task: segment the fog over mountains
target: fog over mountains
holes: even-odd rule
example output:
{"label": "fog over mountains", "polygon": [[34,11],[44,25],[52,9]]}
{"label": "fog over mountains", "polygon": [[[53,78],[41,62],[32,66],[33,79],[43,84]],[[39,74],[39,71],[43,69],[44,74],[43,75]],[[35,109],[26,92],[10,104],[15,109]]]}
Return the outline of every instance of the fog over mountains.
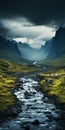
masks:
{"label": "fog over mountains", "polygon": [[[45,46],[41,46],[41,48],[37,49],[31,47],[27,44],[23,43],[25,44],[22,43],[19,43],[17,44],[23,58],[31,61],[38,61],[46,59],[47,55],[48,57],[48,52],[50,49],[50,42],[48,42],[48,44],[47,42]],[[48,50],[48,51],[47,52],[47,50]]]}
{"label": "fog over mountains", "polygon": [[30,47],[28,44],[19,42],[20,43],[15,42],[15,41],[4,38],[1,36],[0,37],[0,58],[6,58],[13,61],[17,61],[17,62],[23,59],[25,59],[29,61],[42,61],[52,59],[52,60],[56,58],[58,58],[62,56],[64,57],[65,55],[65,29],[64,27],[60,27],[56,32],[55,37],[54,36],[51,40],[47,41],[45,45],[43,46],[40,47],[42,48],[37,49]]}
{"label": "fog over mountains", "polygon": [[28,60],[35,61],[41,61],[47,59],[45,60],[49,59],[53,59],[58,58],[65,54],[65,28],[61,27],[56,31],[55,38],[54,36],[51,40],[47,41],[45,45],[43,47],[42,45],[40,49],[36,49],[32,48],[28,45],[26,44],[18,43],[18,47],[23,57],[24,58]]}

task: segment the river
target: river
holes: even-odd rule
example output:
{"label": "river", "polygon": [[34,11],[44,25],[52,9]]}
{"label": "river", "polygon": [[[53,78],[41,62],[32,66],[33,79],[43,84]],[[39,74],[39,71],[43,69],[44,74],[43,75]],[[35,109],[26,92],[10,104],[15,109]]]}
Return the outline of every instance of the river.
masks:
{"label": "river", "polygon": [[56,130],[56,129],[58,126],[57,118],[59,118],[59,111],[60,113],[59,109],[57,109],[55,105],[50,101],[51,100],[47,98],[49,97],[47,97],[40,91],[38,81],[36,79],[32,78],[32,76],[28,75],[30,76],[25,76],[22,78],[20,78],[21,84],[18,90],[16,90],[14,94],[15,94],[20,101],[21,103],[21,111],[16,118],[11,119],[11,120],[1,124],[0,126],[0,130]]}

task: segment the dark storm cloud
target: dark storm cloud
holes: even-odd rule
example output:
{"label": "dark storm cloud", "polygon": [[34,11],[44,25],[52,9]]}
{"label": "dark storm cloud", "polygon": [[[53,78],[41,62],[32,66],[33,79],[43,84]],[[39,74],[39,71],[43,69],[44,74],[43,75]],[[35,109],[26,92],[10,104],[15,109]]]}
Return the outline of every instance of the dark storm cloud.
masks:
{"label": "dark storm cloud", "polygon": [[54,36],[55,36],[55,32],[58,27],[64,24],[65,24],[65,0],[0,0],[0,35],[3,35],[10,38],[14,39],[18,41],[27,42],[32,46],[36,47],[40,47],[41,45],[45,44],[46,40],[48,40]]}
{"label": "dark storm cloud", "polygon": [[[55,22],[56,25],[60,25],[64,23],[65,21],[65,0],[0,0],[0,17],[3,18],[19,17],[26,17],[32,22],[39,25],[41,24],[45,24],[45,25]],[[52,23],[51,25],[53,26]]]}

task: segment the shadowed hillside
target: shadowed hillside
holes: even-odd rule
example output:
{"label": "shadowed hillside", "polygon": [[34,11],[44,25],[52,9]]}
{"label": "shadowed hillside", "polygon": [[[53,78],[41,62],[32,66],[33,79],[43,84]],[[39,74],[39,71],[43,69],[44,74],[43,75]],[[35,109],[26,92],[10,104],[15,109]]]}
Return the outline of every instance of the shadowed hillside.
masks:
{"label": "shadowed hillside", "polygon": [[17,46],[17,43],[16,42],[11,40],[11,41],[2,37],[1,35],[0,38],[0,58],[8,59],[8,60],[16,62],[20,62],[22,59],[21,54]]}

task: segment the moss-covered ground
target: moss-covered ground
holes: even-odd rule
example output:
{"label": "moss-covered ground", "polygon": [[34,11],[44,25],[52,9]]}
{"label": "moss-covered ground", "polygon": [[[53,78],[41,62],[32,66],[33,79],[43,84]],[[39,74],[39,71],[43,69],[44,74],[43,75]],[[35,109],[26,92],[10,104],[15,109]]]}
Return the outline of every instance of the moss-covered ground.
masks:
{"label": "moss-covered ground", "polygon": [[42,73],[39,75],[40,79],[40,84],[44,91],[48,93],[48,95],[53,96],[57,96],[58,98],[58,102],[63,103],[64,105],[65,101],[65,69],[57,69],[52,72],[52,71],[42,74],[44,73]]}

